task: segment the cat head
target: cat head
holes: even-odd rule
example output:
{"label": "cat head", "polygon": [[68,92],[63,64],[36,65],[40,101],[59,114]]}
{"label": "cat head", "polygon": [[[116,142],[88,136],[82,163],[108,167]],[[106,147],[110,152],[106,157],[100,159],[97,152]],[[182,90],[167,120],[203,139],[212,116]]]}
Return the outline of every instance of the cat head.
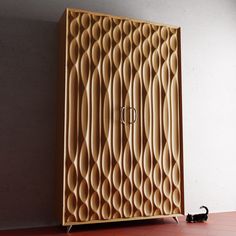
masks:
{"label": "cat head", "polygon": [[186,221],[189,222],[193,221],[193,216],[189,214],[188,214],[186,218]]}

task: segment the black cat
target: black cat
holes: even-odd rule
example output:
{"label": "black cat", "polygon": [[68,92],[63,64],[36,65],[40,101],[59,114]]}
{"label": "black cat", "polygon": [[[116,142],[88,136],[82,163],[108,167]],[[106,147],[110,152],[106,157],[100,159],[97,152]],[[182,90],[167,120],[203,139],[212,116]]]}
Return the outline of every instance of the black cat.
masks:
{"label": "black cat", "polygon": [[201,214],[197,214],[193,215],[189,214],[187,215],[186,220],[188,223],[195,222],[200,222],[207,221],[208,217],[208,208],[205,206],[201,206],[200,209],[204,208],[206,211],[206,213]]}

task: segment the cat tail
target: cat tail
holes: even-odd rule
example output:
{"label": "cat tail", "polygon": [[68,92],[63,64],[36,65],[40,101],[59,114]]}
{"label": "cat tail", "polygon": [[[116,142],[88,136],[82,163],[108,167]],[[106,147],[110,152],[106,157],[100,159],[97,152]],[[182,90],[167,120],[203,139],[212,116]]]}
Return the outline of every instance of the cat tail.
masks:
{"label": "cat tail", "polygon": [[208,212],[209,212],[207,207],[205,206],[201,206],[200,209],[204,208],[206,210],[206,214],[208,214]]}

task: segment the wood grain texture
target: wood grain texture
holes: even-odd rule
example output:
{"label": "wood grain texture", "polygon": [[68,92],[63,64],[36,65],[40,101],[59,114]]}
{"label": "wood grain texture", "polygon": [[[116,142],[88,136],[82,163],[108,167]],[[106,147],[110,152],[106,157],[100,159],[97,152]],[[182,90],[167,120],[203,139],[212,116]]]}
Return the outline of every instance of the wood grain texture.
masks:
{"label": "wood grain texture", "polygon": [[66,36],[65,91],[64,162],[64,197],[63,224],[68,225],[86,223],[149,218],[178,215],[183,213],[183,178],[182,155],[182,138],[180,62],[180,28],[154,24],[123,18],[77,10],[67,9],[66,14]]}

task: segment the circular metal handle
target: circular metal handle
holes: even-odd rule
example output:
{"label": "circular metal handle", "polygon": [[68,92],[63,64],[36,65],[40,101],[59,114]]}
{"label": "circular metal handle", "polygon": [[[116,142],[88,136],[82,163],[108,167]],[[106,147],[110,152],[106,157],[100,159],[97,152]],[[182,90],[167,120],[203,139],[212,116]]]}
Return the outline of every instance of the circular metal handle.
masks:
{"label": "circular metal handle", "polygon": [[[126,125],[127,124],[134,124],[136,121],[137,116],[137,112],[135,108],[133,107],[123,107],[125,106],[121,107],[121,122]],[[133,119],[132,121],[128,120],[130,121],[126,121],[124,118],[125,110],[132,110],[132,112],[133,116],[132,114]]]}

